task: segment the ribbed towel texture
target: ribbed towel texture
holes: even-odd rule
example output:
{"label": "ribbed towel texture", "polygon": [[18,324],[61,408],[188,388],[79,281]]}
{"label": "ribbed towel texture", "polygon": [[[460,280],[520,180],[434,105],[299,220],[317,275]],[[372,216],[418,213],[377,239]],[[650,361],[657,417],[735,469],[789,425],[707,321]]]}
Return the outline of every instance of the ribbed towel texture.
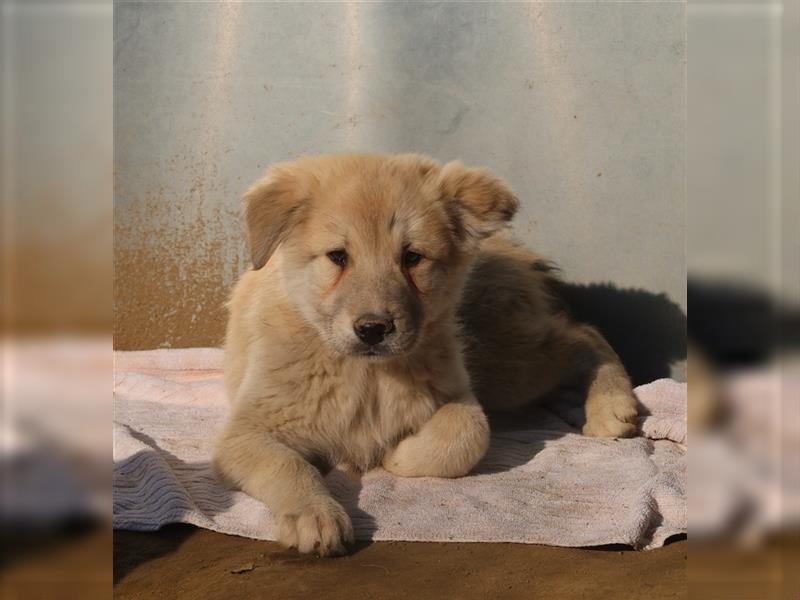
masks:
{"label": "ribbed towel texture", "polygon": [[[621,440],[588,438],[579,435],[580,408],[566,401],[551,408],[537,408],[520,417],[492,420],[493,436],[489,453],[470,475],[460,479],[398,478],[378,468],[356,480],[335,469],[326,478],[327,486],[351,515],[358,540],[383,540],[534,543],[573,547],[618,544],[647,549],[661,546],[669,536],[686,532],[686,384],[664,379],[635,388],[641,407],[641,437]],[[243,493],[226,489],[210,472],[209,461],[215,436],[229,410],[222,382],[222,350],[201,348],[115,353],[114,528],[153,531],[168,523],[185,522],[220,532],[267,540],[274,539],[272,517],[264,505]]]}

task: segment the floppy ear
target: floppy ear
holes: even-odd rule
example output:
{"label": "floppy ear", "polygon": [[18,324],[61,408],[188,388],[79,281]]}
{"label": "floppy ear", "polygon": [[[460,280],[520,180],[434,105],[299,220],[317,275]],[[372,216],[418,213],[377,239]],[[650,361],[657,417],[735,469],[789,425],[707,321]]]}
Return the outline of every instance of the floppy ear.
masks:
{"label": "floppy ear", "polygon": [[259,269],[265,265],[277,247],[286,237],[293,227],[297,226],[304,218],[310,193],[310,184],[308,176],[304,176],[300,169],[296,168],[290,163],[282,163],[270,168],[266,176],[254,184],[244,195],[244,210],[247,229],[248,242],[254,269]]}
{"label": "floppy ear", "polygon": [[453,212],[468,236],[478,239],[484,238],[499,230],[511,220],[518,209],[519,203],[511,190],[488,170],[467,168],[458,161],[445,164],[441,173],[441,188],[449,209]]}

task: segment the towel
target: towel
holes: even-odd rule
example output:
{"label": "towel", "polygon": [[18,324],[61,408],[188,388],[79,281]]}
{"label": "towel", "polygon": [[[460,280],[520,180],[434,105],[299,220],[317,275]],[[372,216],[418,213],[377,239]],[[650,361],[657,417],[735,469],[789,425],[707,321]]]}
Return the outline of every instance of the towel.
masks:
{"label": "towel", "polygon": [[[624,544],[641,550],[659,547],[670,536],[686,532],[686,384],[664,379],[635,388],[640,404],[640,436],[632,439],[590,439],[579,434],[580,408],[565,402],[534,408],[521,416],[492,419],[493,434],[488,454],[467,477],[455,479],[396,477],[378,467],[358,478],[335,469],[326,476],[326,485],[352,518],[357,540],[380,540],[531,543],[573,547]],[[214,439],[229,410],[222,381],[222,350],[199,348],[115,353],[114,500],[114,528],[147,531],[180,521],[224,533],[274,541],[274,521],[265,505],[241,492],[228,489],[215,479],[209,464]]]}

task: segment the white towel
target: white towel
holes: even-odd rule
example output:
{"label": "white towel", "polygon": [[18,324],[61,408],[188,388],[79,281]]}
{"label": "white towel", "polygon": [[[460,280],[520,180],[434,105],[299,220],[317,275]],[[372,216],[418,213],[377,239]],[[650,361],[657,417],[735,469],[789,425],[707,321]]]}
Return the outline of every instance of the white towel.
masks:
{"label": "white towel", "polygon": [[[582,437],[575,428],[576,414],[568,404],[556,409],[535,408],[522,418],[493,420],[492,444],[486,457],[469,476],[457,479],[399,478],[377,468],[356,481],[334,469],[325,482],[353,519],[357,540],[382,540],[533,543],[576,547],[619,543],[639,548],[660,547],[669,536],[686,532],[686,384],[660,379],[635,390],[642,406],[641,437],[617,440]],[[169,523],[184,522],[220,532],[267,540],[275,539],[272,518],[263,504],[239,491],[230,491],[216,481],[208,466],[213,440],[228,411],[221,375],[222,350],[202,348],[115,353],[114,528],[151,531]]]}

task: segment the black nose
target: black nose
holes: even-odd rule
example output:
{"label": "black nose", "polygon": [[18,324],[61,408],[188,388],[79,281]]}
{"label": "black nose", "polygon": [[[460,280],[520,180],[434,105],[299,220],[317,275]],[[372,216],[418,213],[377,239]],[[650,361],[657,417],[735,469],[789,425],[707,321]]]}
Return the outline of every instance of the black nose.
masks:
{"label": "black nose", "polygon": [[375,315],[364,315],[355,321],[354,326],[354,330],[359,339],[370,346],[376,345],[384,340],[385,336],[392,332],[394,328],[394,324],[392,320],[387,318],[382,318]]}

